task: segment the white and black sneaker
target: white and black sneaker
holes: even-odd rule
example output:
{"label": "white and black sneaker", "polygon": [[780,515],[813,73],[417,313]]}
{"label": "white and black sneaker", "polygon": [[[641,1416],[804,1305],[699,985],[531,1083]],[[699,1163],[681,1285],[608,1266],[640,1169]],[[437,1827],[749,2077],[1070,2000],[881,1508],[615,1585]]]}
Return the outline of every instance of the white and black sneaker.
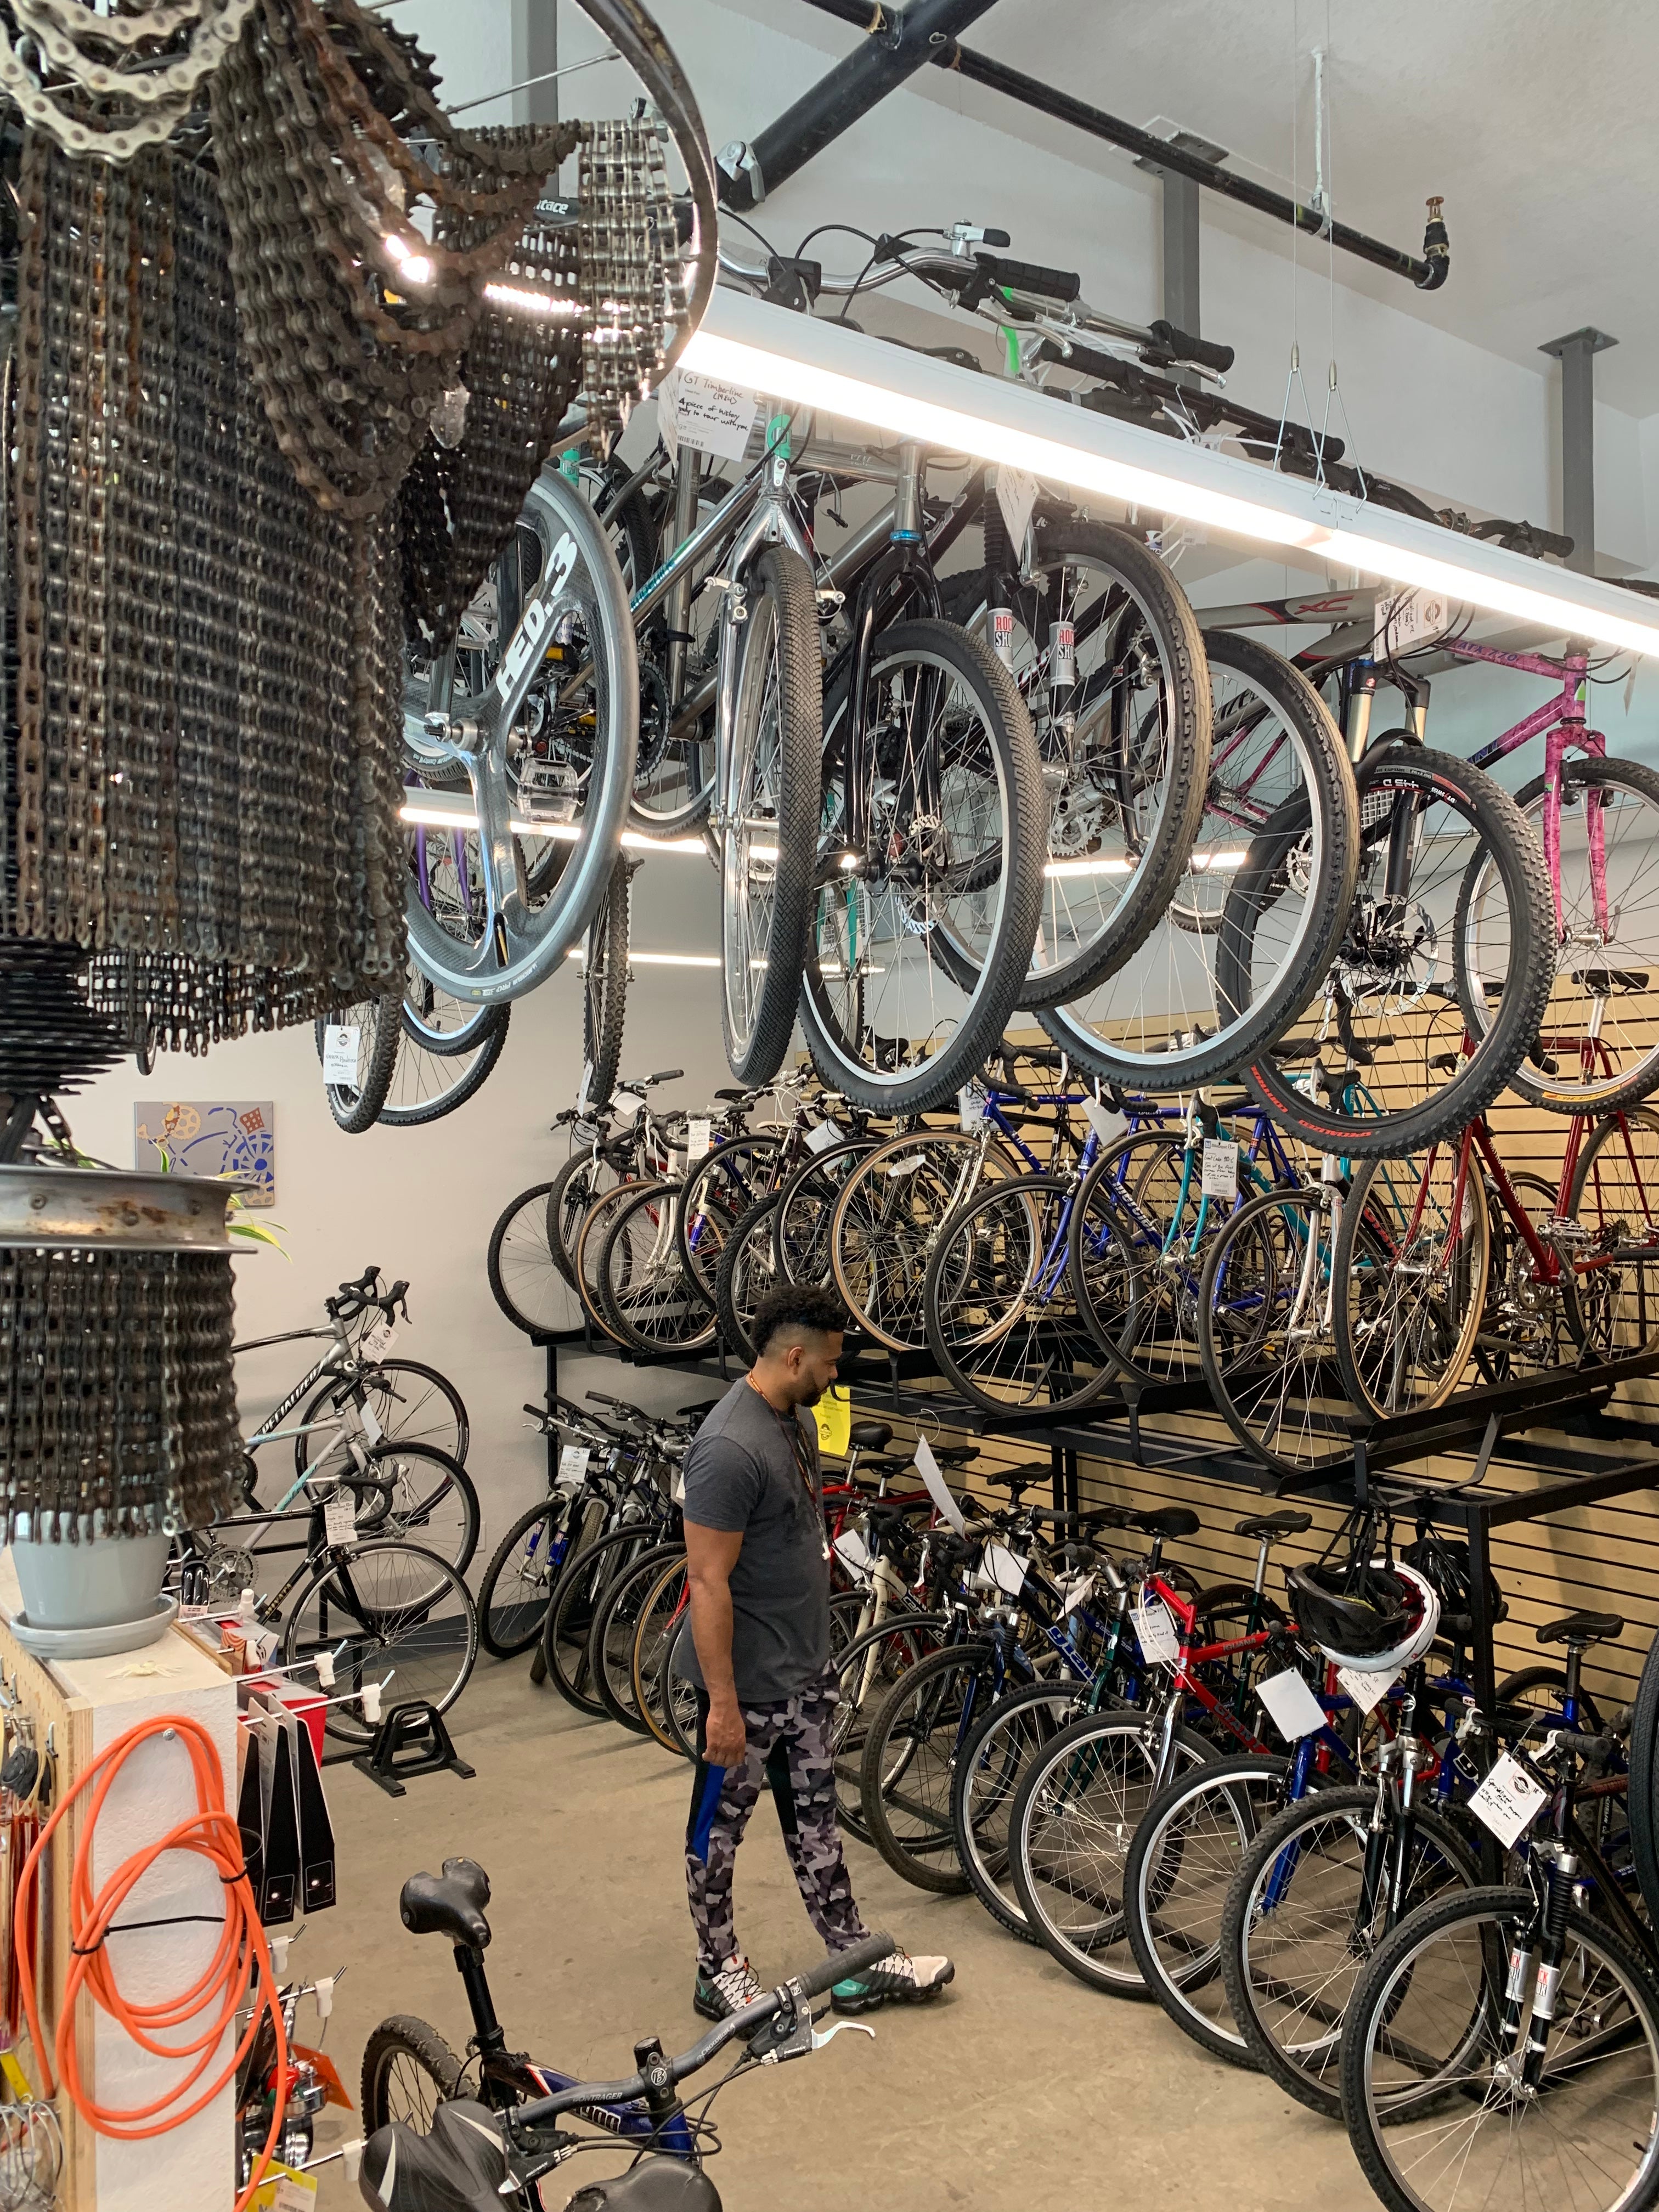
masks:
{"label": "white and black sneaker", "polygon": [[700,1966],[694,1990],[693,2002],[695,2010],[702,2017],[716,2021],[728,2018],[763,1994],[763,1986],[744,1954],[736,1953],[720,1971],[711,1973]]}
{"label": "white and black sneaker", "polygon": [[954,1978],[954,1961],[945,1956],[913,1957],[902,1950],[897,1950],[864,1972],[836,1984],[831,1993],[832,2008],[839,2014],[859,2014],[890,2002],[918,2002],[935,1997]]}

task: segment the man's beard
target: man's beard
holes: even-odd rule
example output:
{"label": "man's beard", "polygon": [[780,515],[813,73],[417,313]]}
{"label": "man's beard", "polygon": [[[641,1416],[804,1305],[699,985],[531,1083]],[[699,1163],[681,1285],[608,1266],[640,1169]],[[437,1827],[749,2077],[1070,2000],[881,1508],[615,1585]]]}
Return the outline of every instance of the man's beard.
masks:
{"label": "man's beard", "polygon": [[820,1386],[807,1395],[802,1396],[796,1401],[797,1405],[811,1409],[816,1407],[821,1401],[824,1394],[825,1386]]}

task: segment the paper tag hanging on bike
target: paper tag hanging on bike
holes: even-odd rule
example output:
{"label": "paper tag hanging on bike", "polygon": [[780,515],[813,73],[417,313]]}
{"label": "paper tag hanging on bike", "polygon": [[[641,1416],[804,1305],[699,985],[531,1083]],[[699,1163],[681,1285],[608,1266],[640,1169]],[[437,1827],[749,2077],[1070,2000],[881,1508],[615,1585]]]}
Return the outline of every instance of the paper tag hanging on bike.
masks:
{"label": "paper tag hanging on bike", "polygon": [[846,1528],[834,1540],[834,1551],[845,1569],[856,1578],[862,1578],[871,1568],[872,1556],[862,1534],[856,1528]]}
{"label": "paper tag hanging on bike", "polygon": [[1051,623],[1048,640],[1048,681],[1051,690],[1069,690],[1076,682],[1075,635],[1073,626],[1068,620]]}
{"label": "paper tag hanging on bike", "polygon": [[325,1534],[327,1543],[331,1547],[351,1544],[356,1541],[356,1498],[350,1492],[337,1491],[325,1501],[324,1508]]}
{"label": "paper tag hanging on bike", "polygon": [[1092,1571],[1083,1574],[1062,1589],[1060,1597],[1061,1614],[1068,1616],[1080,1609],[1090,1599],[1097,1585],[1097,1577]]}
{"label": "paper tag hanging on bike", "polygon": [[1362,1714],[1369,1714],[1382,1701],[1398,1678],[1399,1670],[1382,1673],[1340,1668],[1336,1670],[1338,1684]]}
{"label": "paper tag hanging on bike", "polygon": [[617,1091],[611,1103],[611,1114],[616,1120],[625,1124],[630,1123],[640,1113],[644,1102],[638,1094],[626,1091]]}
{"label": "paper tag hanging on bike", "polygon": [[842,1133],[834,1121],[827,1120],[815,1125],[806,1134],[805,1141],[808,1151],[818,1155],[842,1140]]}
{"label": "paper tag hanging on bike", "polygon": [[362,1031],[357,1025],[328,1025],[325,1028],[322,1061],[324,1082],[356,1087],[359,1075],[359,1051]]}
{"label": "paper tag hanging on bike", "polygon": [[1505,1753],[1468,1800],[1468,1809],[1507,1847],[1512,1846],[1546,1802],[1549,1795],[1512,1756]]}
{"label": "paper tag hanging on bike", "polygon": [[1228,1200],[1237,1197],[1238,1151],[1236,1141],[1230,1138],[1206,1138],[1203,1144],[1201,1188],[1203,1195]]}
{"label": "paper tag hanging on bike", "polygon": [[977,1133],[983,1120],[988,1095],[985,1086],[975,1081],[964,1085],[958,1092],[959,1124],[963,1133],[971,1134]]}
{"label": "paper tag hanging on bike", "polygon": [[993,1542],[988,1546],[985,1555],[985,1569],[999,1589],[1010,1598],[1018,1598],[1024,1586],[1030,1560],[1001,1543]]}
{"label": "paper tag hanging on bike", "polygon": [[996,494],[1016,566],[1020,565],[1035,502],[1038,480],[1031,473],[1005,463],[998,465],[996,476]]}
{"label": "paper tag hanging on bike", "polygon": [[966,1521],[946,1486],[929,1443],[924,1436],[917,1439],[915,1463],[936,1507],[957,1535],[966,1534]]}
{"label": "paper tag hanging on bike", "polygon": [[313,2212],[318,2201],[318,2182],[316,2179],[286,2167],[278,2170],[273,2194],[267,2199],[261,2190],[256,2202],[268,2205],[270,2212]]}
{"label": "paper tag hanging on bike", "polygon": [[381,1359],[391,1351],[396,1340],[396,1328],[389,1320],[382,1316],[362,1337],[360,1348],[362,1355],[369,1359]]}
{"label": "paper tag hanging on bike", "polygon": [[1172,1664],[1179,1656],[1179,1638],[1174,1620],[1163,1600],[1154,1599],[1149,1602],[1137,1602],[1131,1610],[1136,1637],[1143,1656],[1148,1664]]}
{"label": "paper tag hanging on bike", "polygon": [[756,395],[740,386],[682,368],[678,374],[672,398],[672,416],[678,442],[706,453],[738,462],[744,458],[759,407]]}
{"label": "paper tag hanging on bike", "polygon": [[562,1489],[580,1487],[586,1480],[591,1454],[591,1447],[567,1444],[561,1448],[558,1472],[557,1485]]}
{"label": "paper tag hanging on bike", "polygon": [[694,1164],[706,1157],[711,1148],[712,1139],[712,1121],[706,1117],[696,1117],[688,1120],[686,1152],[688,1164]]}
{"label": "paper tag hanging on bike", "polygon": [[1127,1116],[1113,1109],[1092,1097],[1085,1097],[1083,1101],[1083,1111],[1091,1131],[1103,1147],[1113,1144],[1129,1133],[1129,1124]]}
{"label": "paper tag hanging on bike", "polygon": [[997,605],[990,610],[990,640],[994,654],[1002,665],[1012,671],[1014,653],[1014,617],[1012,609]]}
{"label": "paper tag hanging on bike", "polygon": [[1327,1721],[1324,1710],[1302,1675],[1292,1668],[1261,1682],[1256,1690],[1259,1698],[1282,1736],[1293,1742],[1322,1728]]}

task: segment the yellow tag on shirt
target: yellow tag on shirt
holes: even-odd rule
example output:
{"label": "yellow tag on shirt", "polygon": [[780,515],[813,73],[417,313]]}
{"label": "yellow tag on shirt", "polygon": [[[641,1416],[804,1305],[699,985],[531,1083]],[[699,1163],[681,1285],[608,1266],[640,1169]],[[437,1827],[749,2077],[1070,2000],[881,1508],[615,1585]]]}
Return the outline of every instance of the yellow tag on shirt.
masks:
{"label": "yellow tag on shirt", "polygon": [[844,1389],[833,1389],[822,1397],[814,1410],[821,1453],[843,1458],[849,1449],[851,1418],[850,1393]]}

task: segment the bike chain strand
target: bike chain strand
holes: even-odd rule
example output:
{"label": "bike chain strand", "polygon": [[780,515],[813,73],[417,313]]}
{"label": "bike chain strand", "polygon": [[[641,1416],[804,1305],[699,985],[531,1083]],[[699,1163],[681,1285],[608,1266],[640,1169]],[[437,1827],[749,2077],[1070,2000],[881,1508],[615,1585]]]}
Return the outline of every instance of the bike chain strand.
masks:
{"label": "bike chain strand", "polygon": [[76,1542],[92,1533],[86,1516],[101,1511],[104,1533],[132,1535],[204,1523],[231,1508],[240,1447],[232,1368],[233,1280],[229,1254],[76,1247],[52,1249],[0,1248],[0,1542],[21,1532]]}
{"label": "bike chain strand", "polygon": [[200,1049],[221,1036],[303,1020],[382,990],[403,971],[399,656],[402,622],[394,510],[371,525],[325,515],[301,488],[276,447],[239,346],[227,231],[212,176],[172,149],[152,149],[125,170],[76,161],[30,132],[21,161],[14,517],[18,647],[7,934],[90,951],[92,1007],[161,1043]]}
{"label": "bike chain strand", "polygon": [[0,89],[15,101],[26,120],[69,153],[114,163],[126,161],[167,138],[187,118],[204,79],[219,64],[243,27],[255,0],[173,0],[158,9],[104,15],[74,0],[9,0],[0,9]]}

